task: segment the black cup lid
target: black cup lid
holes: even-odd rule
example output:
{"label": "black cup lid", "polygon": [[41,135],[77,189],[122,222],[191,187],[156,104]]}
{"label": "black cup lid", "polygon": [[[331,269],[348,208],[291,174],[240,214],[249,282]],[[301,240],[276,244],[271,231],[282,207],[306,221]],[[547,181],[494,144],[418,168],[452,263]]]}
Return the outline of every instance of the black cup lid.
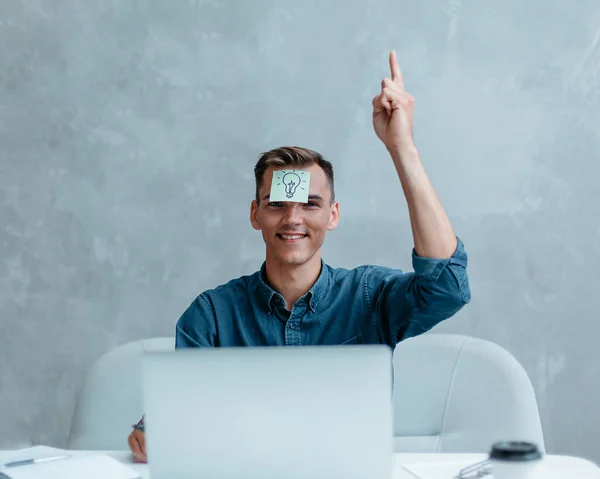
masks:
{"label": "black cup lid", "polygon": [[541,459],[542,455],[536,445],[528,442],[512,441],[508,441],[504,442],[499,442],[494,444],[490,453],[490,459],[509,461],[529,461]]}

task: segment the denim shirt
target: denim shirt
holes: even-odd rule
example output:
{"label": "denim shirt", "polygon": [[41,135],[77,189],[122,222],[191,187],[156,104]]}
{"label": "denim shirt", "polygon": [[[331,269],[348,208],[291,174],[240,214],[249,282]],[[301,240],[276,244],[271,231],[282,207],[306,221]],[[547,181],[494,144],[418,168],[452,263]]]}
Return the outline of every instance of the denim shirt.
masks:
{"label": "denim shirt", "polygon": [[393,349],[398,342],[427,331],[443,320],[451,317],[471,300],[466,268],[467,256],[462,242],[459,238],[457,247],[451,258],[435,259],[419,257],[413,249],[412,257],[414,272],[406,273],[401,270],[378,266],[366,265],[351,269],[333,268],[323,263],[318,279],[306,294],[296,301],[289,312],[285,307],[284,297],[265,282],[265,263],[257,273],[236,279],[200,294],[183,314],[176,325],[176,348],[199,347],[281,346],[361,344],[387,344]]}

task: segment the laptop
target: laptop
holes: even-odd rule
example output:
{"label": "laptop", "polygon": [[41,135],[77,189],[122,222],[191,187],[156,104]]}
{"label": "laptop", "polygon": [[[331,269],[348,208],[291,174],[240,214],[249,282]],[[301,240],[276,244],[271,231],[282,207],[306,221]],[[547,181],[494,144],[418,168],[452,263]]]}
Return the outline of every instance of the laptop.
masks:
{"label": "laptop", "polygon": [[198,348],[144,354],[142,358],[142,384],[146,421],[146,447],[151,479],[223,478],[255,479],[389,479],[392,473],[393,457],[392,416],[392,353],[390,347],[375,345],[325,346],[232,348]]}

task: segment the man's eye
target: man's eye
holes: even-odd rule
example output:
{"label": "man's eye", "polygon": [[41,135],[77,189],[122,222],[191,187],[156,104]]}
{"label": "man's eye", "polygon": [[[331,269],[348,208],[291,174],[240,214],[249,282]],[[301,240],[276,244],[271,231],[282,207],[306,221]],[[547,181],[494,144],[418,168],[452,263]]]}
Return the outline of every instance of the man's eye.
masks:
{"label": "man's eye", "polygon": [[319,204],[315,202],[307,202],[309,203],[305,203],[304,206],[311,207],[319,207]]}
{"label": "man's eye", "polygon": [[284,205],[280,202],[269,202],[268,205],[270,207],[281,207]]}

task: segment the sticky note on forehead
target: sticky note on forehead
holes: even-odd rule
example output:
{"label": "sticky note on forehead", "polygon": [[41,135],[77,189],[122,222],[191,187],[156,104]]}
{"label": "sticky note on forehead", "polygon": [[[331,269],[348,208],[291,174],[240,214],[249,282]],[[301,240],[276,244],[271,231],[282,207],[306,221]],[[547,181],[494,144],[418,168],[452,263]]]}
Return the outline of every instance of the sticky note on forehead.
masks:
{"label": "sticky note on forehead", "polygon": [[308,199],[310,183],[310,172],[299,170],[278,170],[273,173],[269,202],[294,202],[307,203]]}

